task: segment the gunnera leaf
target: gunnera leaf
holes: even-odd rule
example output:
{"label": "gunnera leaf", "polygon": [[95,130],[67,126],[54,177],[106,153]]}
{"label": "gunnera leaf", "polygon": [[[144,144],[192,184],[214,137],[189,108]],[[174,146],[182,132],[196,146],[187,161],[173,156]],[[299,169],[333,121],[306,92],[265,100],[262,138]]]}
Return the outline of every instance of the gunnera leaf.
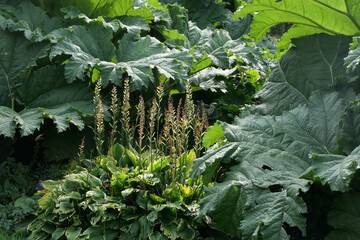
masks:
{"label": "gunnera leaf", "polygon": [[21,33],[12,33],[5,31],[0,30],[0,105],[3,106],[12,107],[13,101],[15,101],[15,93],[17,86],[21,81],[19,77],[20,72],[26,68],[32,61],[37,56],[38,56],[44,47],[43,43],[29,45],[29,41],[25,39]]}
{"label": "gunnera leaf", "polygon": [[247,14],[252,13],[254,16],[253,22],[251,26],[250,35],[259,40],[264,37],[266,33],[271,27],[281,23],[294,23],[294,25],[287,33],[283,35],[279,45],[283,48],[287,48],[290,43],[290,38],[297,38],[318,33],[335,34],[341,34],[351,36],[358,34],[360,31],[360,10],[358,2],[355,0],[345,1],[347,0],[336,0],[332,1],[326,0],[305,0],[301,2],[294,0],[270,1],[266,0],[256,0],[244,6],[240,6],[234,16],[234,20]]}
{"label": "gunnera leaf", "polygon": [[24,32],[24,36],[29,40],[33,42],[39,42],[43,41],[50,32],[56,29],[61,27],[62,25],[61,19],[56,17],[54,18],[49,18],[43,10],[39,7],[35,7],[32,3],[28,2],[22,2],[14,13],[14,19],[9,19],[7,26],[10,31],[19,31]]}
{"label": "gunnera leaf", "polygon": [[314,174],[314,178],[320,180],[322,184],[329,184],[332,191],[338,191],[345,192],[350,190],[350,183],[354,174],[360,167],[360,147],[358,147],[347,156],[326,154],[320,155],[314,154],[313,157],[312,169]]}
{"label": "gunnera leaf", "polygon": [[132,79],[131,90],[140,90],[143,86],[146,87],[149,85],[150,81],[154,81],[154,77],[152,71],[154,67],[162,74],[169,78],[178,80],[187,78],[187,69],[194,60],[191,54],[187,51],[181,51],[174,49],[169,49],[156,39],[152,37],[148,36],[141,38],[134,34],[127,34],[118,42],[119,46],[116,52],[116,59],[118,63],[113,65],[114,69],[123,68]]}
{"label": "gunnera leaf", "polygon": [[[66,65],[65,66],[65,76],[68,82],[71,83],[77,79],[84,80],[89,67],[94,68],[101,60],[111,62],[111,60],[115,55],[115,47],[111,41],[112,37],[112,33],[111,29],[96,25],[95,26],[91,26],[87,29],[81,26],[74,26],[68,29],[61,29],[55,31],[49,36],[55,38],[65,38],[59,41],[51,50],[50,55],[50,59],[54,59],[54,57],[65,54],[71,56]],[[109,81],[109,79],[104,79],[105,83]]]}
{"label": "gunnera leaf", "polygon": [[[228,144],[194,161],[192,172],[193,176],[204,175],[207,179],[218,178],[222,183],[215,183],[214,187],[206,188],[206,193],[201,203],[201,216],[207,215],[211,216],[219,227],[233,235],[240,235],[245,239],[255,238],[278,239],[289,239],[283,225],[284,221],[292,227],[298,227],[304,235],[306,231],[305,218],[300,214],[306,212],[306,205],[298,195],[301,191],[306,192],[311,181],[299,178],[309,169],[311,162],[308,155],[314,152],[329,155],[338,148],[337,139],[337,133],[340,127],[340,122],[345,110],[345,103],[337,93],[326,94],[316,91],[310,96],[308,105],[301,105],[294,109],[279,116],[263,116],[255,114],[245,114],[240,118],[236,118],[233,124],[221,124]],[[222,175],[217,176],[217,168],[224,166],[233,166]],[[325,165],[324,169],[328,169]]]}
{"label": "gunnera leaf", "polygon": [[338,36],[315,35],[294,40],[296,47],[288,51],[280,60],[277,66],[273,69],[268,82],[260,90],[257,95],[261,103],[256,109],[262,113],[267,114],[273,114],[277,115],[285,110],[289,110],[294,108],[301,104],[308,104],[312,92],[316,90],[325,91],[331,91],[335,85],[339,85],[338,78],[346,78],[347,74],[343,65],[343,60],[346,56],[348,52],[348,45],[351,41],[351,37]]}
{"label": "gunnera leaf", "polygon": [[360,47],[359,43],[360,41],[360,37],[358,37],[353,39],[353,43],[352,44],[350,52],[349,50],[349,55],[344,59],[345,65],[347,69],[348,72],[353,72],[358,66],[360,62]]}

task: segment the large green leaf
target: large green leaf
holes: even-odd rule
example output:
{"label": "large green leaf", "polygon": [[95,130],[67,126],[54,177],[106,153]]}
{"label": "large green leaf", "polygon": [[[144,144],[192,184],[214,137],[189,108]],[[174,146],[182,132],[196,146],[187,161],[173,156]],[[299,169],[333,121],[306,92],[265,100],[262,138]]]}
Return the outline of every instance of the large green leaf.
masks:
{"label": "large green leaf", "polygon": [[[105,28],[101,26],[89,26],[88,30],[80,26],[75,26],[64,30],[60,29],[51,34],[52,37],[65,37],[65,39],[58,42],[52,49],[50,55],[50,59],[63,54],[70,55],[71,57],[65,66],[65,74],[66,78],[70,83],[76,80],[77,78],[83,80],[85,77],[85,73],[88,71],[89,67],[94,68],[98,63],[101,60],[110,62],[115,54],[115,48],[111,41],[112,37],[112,32],[110,28]],[[105,81],[109,81],[107,78]]]}
{"label": "large green leaf", "polygon": [[333,240],[347,240],[358,239],[360,235],[360,229],[358,225],[353,223],[360,222],[360,211],[359,204],[357,204],[360,200],[360,193],[346,193],[340,197],[336,199],[334,205],[335,209],[331,211],[328,215],[328,223],[335,229],[330,232],[326,239]]}
{"label": "large green leaf", "polygon": [[105,19],[101,16],[94,18],[90,18],[73,6],[69,6],[71,7],[61,10],[67,14],[63,17],[66,19],[79,20],[86,24],[98,24],[103,26],[106,28],[111,28],[114,32],[118,32],[120,30],[125,30],[129,32],[138,33],[142,31],[149,31],[150,27],[143,17],[137,16],[121,16],[114,19],[112,18],[108,19],[108,18]]}
{"label": "large green leaf", "polygon": [[358,38],[355,38],[348,56],[344,59],[346,67],[348,72],[353,72],[360,63],[360,46],[359,41],[360,43],[360,37],[356,37]]}
{"label": "large green leaf", "polygon": [[18,97],[17,101],[24,105],[25,109],[19,112],[16,112],[7,107],[2,106],[0,112],[3,120],[0,129],[0,134],[9,137],[13,137],[15,133],[15,129],[18,127],[22,136],[26,136],[32,134],[35,130],[40,128],[44,118],[49,118],[53,120],[59,133],[69,128],[71,123],[81,129],[85,126],[80,116],[93,114],[92,91],[83,83],[79,83],[67,84],[63,76],[63,70],[59,67],[49,65],[35,71],[28,79],[23,80],[23,83],[17,89]]}
{"label": "large green leaf", "polygon": [[342,150],[347,154],[350,154],[356,147],[360,145],[360,105],[357,105],[357,106],[347,111],[342,122],[342,128],[341,126],[340,136],[344,141],[344,145]]}
{"label": "large green leaf", "polygon": [[343,59],[347,54],[348,48],[351,38],[342,36],[335,37],[323,35],[317,35],[293,40],[297,47],[292,49],[282,57],[277,65],[273,70],[268,81],[258,93],[259,99],[262,103],[258,107],[263,113],[272,114],[278,114],[285,110],[289,110],[301,104],[308,104],[311,93],[315,90],[329,91],[336,85],[340,84],[341,81],[350,81],[349,76],[347,75],[343,66]]}
{"label": "large green leaf", "polygon": [[21,71],[25,69],[40,52],[44,46],[43,44],[34,44],[30,45],[28,41],[23,37],[21,33],[11,33],[0,30],[0,106],[6,106],[11,107],[15,98],[15,91],[16,87],[20,82],[19,75]]}
{"label": "large green leaf", "polygon": [[[223,181],[213,187],[207,188],[207,192],[201,203],[201,214],[211,216],[222,229],[236,235],[240,226],[242,236],[246,239],[262,237],[268,239],[287,239],[286,231],[283,227],[284,221],[291,226],[297,226],[305,235],[305,218],[300,214],[306,212],[306,205],[298,195],[300,189],[306,193],[308,180],[301,180],[300,178],[310,166],[309,154],[315,152],[324,154],[328,156],[339,147],[337,141],[337,134],[340,127],[340,122],[345,111],[345,106],[344,102],[337,93],[325,94],[316,91],[310,96],[308,105],[301,105],[294,109],[279,116],[244,115],[240,118],[235,119],[234,124],[222,124],[225,136],[230,143],[194,161],[193,169],[191,173],[195,176],[204,175],[204,181],[217,177]],[[217,176],[217,171],[222,165],[235,165],[222,176]],[[324,171],[337,164],[334,162],[328,163],[333,165],[324,166]],[[226,199],[230,199],[229,203],[225,203]],[[316,171],[315,176],[321,175]],[[230,210],[230,205],[235,206]],[[324,182],[328,181],[324,177]]]}
{"label": "large green leaf", "polygon": [[312,167],[314,172],[314,176],[319,179],[324,184],[329,183],[331,190],[345,192],[350,190],[350,183],[354,174],[356,170],[360,168],[360,147],[357,147],[349,156],[333,155],[325,154],[327,155],[318,155],[314,154]]}
{"label": "large green leaf", "polygon": [[280,23],[292,23],[296,24],[282,38],[281,46],[285,47],[290,44],[290,37],[296,38],[317,33],[338,34],[342,34],[350,36],[356,35],[360,33],[360,8],[357,0],[304,0],[300,2],[295,0],[284,0],[280,1],[262,0],[255,0],[250,4],[239,7],[238,11],[234,14],[234,19],[245,16],[246,14],[253,13],[254,17],[249,34],[259,41],[271,27]]}
{"label": "large green leaf", "polygon": [[23,32],[26,38],[32,41],[39,42],[44,40],[46,35],[52,31],[62,26],[61,19],[59,18],[50,18],[46,15],[44,11],[39,8],[28,2],[22,2],[19,7],[14,13],[14,20],[9,18],[7,25],[8,29],[12,31],[19,31]]}
{"label": "large green leaf", "polygon": [[120,1],[106,0],[60,0],[53,3],[53,8],[56,10],[66,7],[72,6],[77,8],[80,12],[84,13],[87,17],[92,18],[96,18],[100,16],[112,17],[128,15],[126,16],[140,16],[145,18],[149,21],[154,18],[152,13],[148,7],[144,6],[138,7],[133,5],[133,0],[124,0]]}
{"label": "large green leaf", "polygon": [[160,73],[165,75],[167,78],[178,79],[187,79],[187,71],[185,67],[194,61],[192,55],[187,51],[181,51],[174,49],[169,49],[156,39],[152,37],[148,36],[141,38],[133,34],[127,34],[118,42],[119,46],[116,52],[116,59],[119,63],[114,65],[114,69],[123,68],[132,78],[131,90],[138,90],[149,85],[149,82],[155,80],[151,69],[157,68]]}
{"label": "large green leaf", "polygon": [[217,183],[212,187],[206,188],[206,196],[200,201],[201,207],[200,215],[210,215],[216,221],[217,225],[232,235],[242,235],[243,239],[251,239],[251,236],[261,235],[266,239],[283,239],[286,234],[283,228],[284,221],[291,226],[297,226],[305,233],[305,218],[300,214],[306,212],[306,205],[301,199],[297,197],[299,190],[306,191],[308,188],[308,181],[295,178],[292,173],[266,170],[252,166],[246,160],[229,171],[225,179],[222,183]]}

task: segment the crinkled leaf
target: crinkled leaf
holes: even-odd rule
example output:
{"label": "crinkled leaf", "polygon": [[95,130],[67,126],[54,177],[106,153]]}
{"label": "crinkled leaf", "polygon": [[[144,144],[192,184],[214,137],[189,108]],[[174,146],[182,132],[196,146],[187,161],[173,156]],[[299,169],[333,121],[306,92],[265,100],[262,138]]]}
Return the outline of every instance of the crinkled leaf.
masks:
{"label": "crinkled leaf", "polygon": [[359,38],[354,38],[354,42],[352,48],[349,52],[349,54],[344,60],[344,62],[348,72],[352,72],[355,71],[355,70],[360,63],[360,46],[359,41],[360,43],[360,38],[358,37]]}
{"label": "crinkled leaf", "polygon": [[100,16],[96,18],[90,18],[76,8],[72,6],[68,8],[63,9],[63,11],[66,15],[63,17],[66,19],[78,20],[82,21],[86,23],[92,23],[101,25],[107,28],[111,28],[113,32],[118,32],[121,28],[127,30],[128,32],[139,33],[143,30],[149,32],[150,28],[143,17],[137,16],[120,16],[113,19],[105,19]]}
{"label": "crinkled leaf", "polygon": [[355,172],[360,166],[360,147],[357,147],[349,156],[335,155],[323,154],[325,155],[313,155],[313,162],[312,167],[314,174],[315,179],[319,178],[322,184],[328,183],[332,191],[338,191],[345,192],[350,190],[350,183]]}
{"label": "crinkled leaf", "polygon": [[[84,80],[86,71],[87,72],[90,67],[94,68],[100,60],[111,62],[111,60],[115,54],[115,48],[111,41],[112,37],[112,33],[111,29],[96,25],[94,26],[90,26],[88,30],[80,26],[74,26],[66,30],[57,30],[49,36],[57,38],[58,36],[65,37],[65,39],[58,42],[52,49],[50,55],[50,59],[63,54],[72,56],[71,57],[65,66],[65,74],[66,78],[70,83],[76,80],[76,78]],[[105,79],[105,81],[109,81],[109,79]]]}
{"label": "crinkled leaf", "polygon": [[0,106],[0,134],[4,135],[6,137],[13,137],[15,133],[16,127],[15,117],[17,114],[16,112],[9,108],[4,106]]}
{"label": "crinkled leaf", "polygon": [[119,42],[119,47],[116,52],[116,57],[118,62],[117,66],[121,66],[132,78],[131,90],[139,90],[143,86],[147,87],[150,81],[153,81],[154,77],[152,71],[152,69],[156,67],[160,73],[165,75],[167,78],[178,79],[186,79],[187,76],[184,67],[194,61],[189,52],[181,51],[174,49],[170,50],[155,38],[147,36],[139,39],[136,35],[129,34],[123,37]]}
{"label": "crinkled leaf", "polygon": [[[70,123],[81,129],[85,126],[80,116],[83,115],[89,115],[93,113],[92,96],[92,91],[83,83],[79,83],[67,84],[64,78],[62,78],[63,72],[61,69],[54,66],[46,66],[35,71],[31,77],[25,81],[18,89],[19,99],[27,108],[27,110],[20,112],[17,120],[20,125],[21,133],[25,135],[31,134],[34,130],[39,128],[42,121],[39,117],[45,117],[53,119],[59,132],[66,130],[69,126]],[[42,108],[42,113],[36,109],[40,107]]]}
{"label": "crinkled leaf", "polygon": [[40,129],[40,125],[44,122],[43,121],[42,115],[40,110],[34,108],[32,109],[26,109],[20,112],[16,118],[17,123],[20,129],[20,132],[21,136],[27,136],[34,133],[35,131]]}
{"label": "crinkled leaf", "polygon": [[353,224],[360,221],[360,208],[359,204],[355,204],[360,201],[360,194],[353,192],[351,193],[346,193],[339,197],[335,200],[334,205],[335,209],[331,211],[328,215],[328,223],[335,229],[330,232],[326,239],[333,240],[345,240],[357,239],[360,235],[360,228],[358,224]]}
{"label": "crinkled leaf", "polygon": [[257,108],[261,111],[268,114],[278,114],[285,110],[291,109],[301,104],[308,104],[311,93],[315,90],[319,90],[326,91],[331,89],[336,84],[339,77],[346,77],[345,69],[343,66],[343,60],[348,51],[348,45],[351,39],[343,36],[334,36],[317,35],[294,40],[297,47],[292,49],[283,55],[277,66],[273,70],[268,81],[258,93],[259,99],[261,103]]}
{"label": "crinkled leaf", "polygon": [[231,11],[226,8],[227,4],[225,2],[213,1],[209,0],[199,1],[185,0],[179,2],[188,10],[189,14],[189,19],[194,22],[202,29],[208,28],[214,28],[214,24],[226,21],[227,20],[227,16],[231,14]]}
{"label": "crinkled leaf", "polygon": [[26,2],[22,2],[17,10],[14,14],[15,16],[15,20],[8,24],[8,28],[12,31],[23,31],[26,38],[32,41],[39,42],[44,40],[46,35],[52,31],[62,26],[61,19],[59,18],[49,18],[41,8],[35,7],[32,3]]}
{"label": "crinkled leaf", "polygon": [[[316,33],[341,34],[351,36],[358,34],[360,31],[360,8],[358,2],[355,0],[348,1],[344,0],[320,0],[316,1],[310,0],[304,0],[300,2],[295,0],[270,1],[268,0],[256,0],[249,4],[239,7],[238,11],[234,14],[234,19],[245,16],[246,14],[253,13],[254,17],[251,27],[250,33],[256,40],[260,40],[272,26],[282,23],[295,23],[290,36],[284,39],[289,40],[291,36],[297,37],[309,35]],[[291,42],[287,41],[283,46],[287,46]]]}

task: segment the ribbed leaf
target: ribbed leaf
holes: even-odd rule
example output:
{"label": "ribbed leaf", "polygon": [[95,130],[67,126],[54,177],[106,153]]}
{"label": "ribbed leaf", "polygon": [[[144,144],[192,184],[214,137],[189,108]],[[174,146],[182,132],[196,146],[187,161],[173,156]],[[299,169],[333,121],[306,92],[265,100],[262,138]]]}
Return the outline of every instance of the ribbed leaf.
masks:
{"label": "ribbed leaf", "polygon": [[313,154],[313,163],[312,165],[315,177],[320,179],[323,184],[329,183],[331,190],[345,192],[350,190],[350,183],[354,174],[356,170],[360,168],[360,147],[357,147],[349,156],[333,155],[319,155]]}
{"label": "ribbed leaf", "polygon": [[15,133],[16,127],[15,117],[17,113],[11,109],[7,107],[3,106],[0,106],[0,134],[5,136],[8,137],[13,137]]}
{"label": "ribbed leaf", "polygon": [[150,29],[149,25],[148,25],[143,17],[137,16],[120,16],[115,19],[111,19],[111,21],[107,20],[100,16],[96,18],[90,18],[76,8],[72,6],[68,7],[70,8],[63,9],[63,12],[67,14],[63,17],[66,19],[73,19],[79,20],[85,23],[92,23],[101,25],[107,28],[111,28],[115,32],[120,31],[118,30],[123,29],[129,32],[138,33],[143,30],[148,32]]}
{"label": "ribbed leaf", "polygon": [[[69,83],[73,82],[77,78],[83,80],[85,77],[85,73],[88,71],[89,67],[95,67],[97,63],[101,60],[110,62],[115,54],[115,48],[111,41],[112,37],[112,32],[109,28],[105,28],[101,26],[92,26],[87,30],[80,26],[74,26],[70,29],[65,30],[58,30],[51,34],[52,37],[56,37],[59,35],[66,38],[58,42],[52,49],[50,55],[50,59],[63,54],[70,55],[71,57],[65,67],[65,76]],[[107,78],[105,81],[109,81]]]}
{"label": "ribbed leaf", "polygon": [[244,7],[240,7],[234,15],[234,19],[245,16],[246,14],[253,13],[254,17],[250,32],[250,35],[259,40],[264,37],[266,33],[271,27],[280,23],[296,23],[290,32],[289,30],[289,35],[284,37],[281,41],[288,40],[281,45],[286,48],[290,43],[290,37],[300,37],[317,33],[340,34],[351,36],[358,34],[360,31],[360,8],[357,0],[353,0],[349,1],[345,0],[319,0],[315,1],[311,0],[304,0],[300,2],[295,0],[284,0],[280,1],[262,0],[256,0]]}
{"label": "ribbed leaf", "polygon": [[347,54],[348,48],[351,38],[340,36],[334,37],[322,35],[317,35],[293,40],[297,47],[292,49],[283,56],[276,67],[273,70],[268,81],[263,87],[258,94],[262,104],[257,107],[264,113],[271,114],[278,114],[285,110],[289,110],[301,104],[308,104],[311,93],[315,90],[319,90],[326,91],[331,89],[334,85],[338,84],[340,78],[350,81],[348,76],[345,72],[343,65],[343,59]]}
{"label": "ribbed leaf", "polygon": [[25,37],[29,40],[36,42],[44,41],[46,35],[52,31],[62,26],[61,19],[59,18],[49,18],[45,13],[45,12],[38,7],[35,7],[32,3],[26,2],[22,2],[19,7],[14,13],[15,19],[14,21],[10,20],[8,22],[8,28],[12,31],[19,31],[24,32]]}
{"label": "ribbed leaf", "polygon": [[[235,119],[234,124],[222,124],[225,136],[230,143],[194,161],[192,173],[195,177],[203,173],[204,181],[215,177],[219,167],[224,164],[237,164],[222,176],[222,183],[217,184],[212,188],[207,188],[205,197],[201,202],[201,214],[211,216],[221,228],[234,235],[241,234],[244,239],[258,238],[273,239],[289,239],[283,225],[284,221],[291,226],[297,226],[305,234],[305,218],[300,214],[306,212],[306,205],[298,195],[300,189],[306,193],[308,181],[299,179],[310,166],[309,154],[315,152],[327,155],[338,148],[337,139],[337,133],[340,127],[340,122],[345,110],[345,104],[339,97],[337,93],[325,94],[315,91],[309,99],[309,106],[302,105],[279,116],[245,115],[241,118]],[[324,166],[324,169],[328,169],[334,165]],[[316,172],[315,176],[321,175]],[[237,232],[240,226],[241,231]]]}
{"label": "ribbed leaf", "polygon": [[354,38],[354,41],[352,45],[352,49],[349,51],[349,55],[344,59],[345,65],[347,69],[348,72],[353,72],[360,63],[360,46],[359,41],[360,43],[360,37],[356,38]]}
{"label": "ribbed leaf", "polygon": [[139,38],[135,35],[129,34],[123,37],[119,42],[119,47],[116,53],[116,58],[118,62],[117,66],[121,66],[132,78],[133,82],[131,86],[132,90],[139,90],[143,86],[147,87],[150,81],[153,81],[154,77],[152,71],[152,69],[156,67],[160,73],[164,74],[167,78],[178,79],[186,79],[187,76],[184,67],[194,61],[190,53],[186,51],[181,51],[174,49],[171,50],[166,47],[156,39],[149,36],[143,38]]}

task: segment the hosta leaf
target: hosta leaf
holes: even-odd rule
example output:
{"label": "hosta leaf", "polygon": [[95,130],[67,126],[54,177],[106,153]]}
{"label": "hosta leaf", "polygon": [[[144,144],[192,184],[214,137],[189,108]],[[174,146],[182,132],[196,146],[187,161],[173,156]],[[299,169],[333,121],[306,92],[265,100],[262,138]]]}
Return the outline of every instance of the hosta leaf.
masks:
{"label": "hosta leaf", "polygon": [[336,84],[339,77],[346,77],[345,69],[343,66],[343,58],[347,55],[350,38],[342,36],[338,36],[334,37],[322,35],[317,35],[294,40],[297,47],[292,49],[282,57],[277,66],[273,70],[267,83],[262,88],[258,93],[259,99],[262,103],[257,107],[263,112],[269,114],[278,114],[285,110],[291,109],[301,104],[308,104],[311,93],[315,90],[329,91]]}
{"label": "hosta leaf", "polygon": [[[326,0],[320,0],[316,1],[310,0],[305,0],[300,2],[295,0],[269,1],[271,0],[256,0],[244,7],[240,7],[234,15],[234,19],[236,19],[250,13],[254,13],[254,17],[250,32],[250,35],[260,40],[271,27],[280,23],[295,23],[291,36],[297,37],[309,35],[316,33],[341,34],[351,36],[358,34],[360,31],[360,17],[358,13],[360,9],[357,1],[355,0],[348,1],[344,0],[336,0],[332,1]],[[287,45],[291,42],[288,42],[284,45]]]}
{"label": "hosta leaf", "polygon": [[323,184],[329,183],[331,190],[345,192],[350,190],[350,183],[355,172],[360,166],[360,147],[357,147],[349,156],[333,155],[318,155],[314,154],[312,167],[313,169],[315,178],[319,178]]}
{"label": "hosta leaf", "polygon": [[64,228],[58,228],[52,233],[51,240],[55,240],[59,239],[63,234],[64,236],[65,230]]}
{"label": "hosta leaf", "polygon": [[204,134],[203,139],[203,146],[208,148],[209,147],[211,146],[219,140],[224,137],[224,132],[221,126],[220,126],[217,121],[213,126],[209,127],[208,131]]}
{"label": "hosta leaf", "polygon": [[65,237],[66,236],[68,240],[73,240],[77,239],[80,234],[82,229],[80,228],[82,227],[75,227],[71,226],[73,227],[68,228],[65,233]]}
{"label": "hosta leaf", "polygon": [[360,234],[360,228],[356,223],[360,221],[360,211],[359,204],[355,204],[360,201],[360,194],[355,192],[351,193],[346,193],[336,199],[334,205],[335,209],[331,211],[328,215],[328,223],[335,229],[330,232],[326,239],[333,240],[338,240],[342,239],[346,240],[357,239]]}

